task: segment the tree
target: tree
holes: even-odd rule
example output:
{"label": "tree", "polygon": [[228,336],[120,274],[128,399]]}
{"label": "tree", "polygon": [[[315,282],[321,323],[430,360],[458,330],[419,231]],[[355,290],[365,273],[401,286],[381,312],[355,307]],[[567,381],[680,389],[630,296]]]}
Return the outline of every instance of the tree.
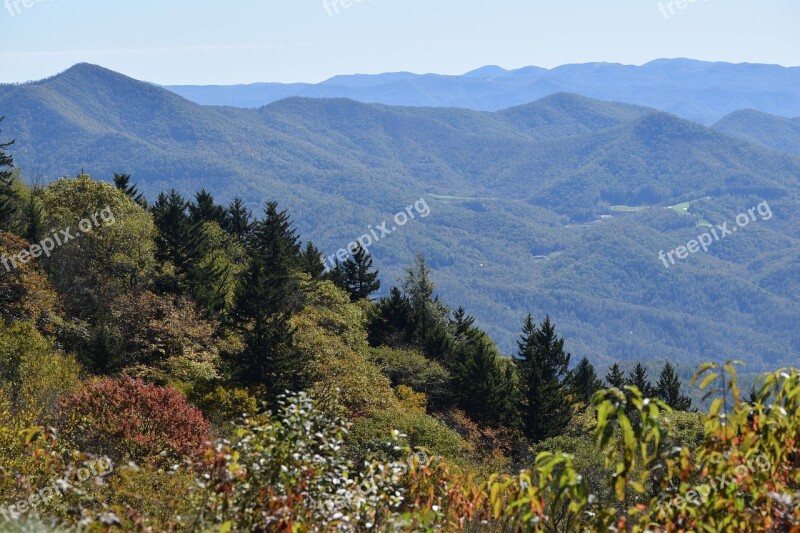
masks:
{"label": "tree", "polygon": [[325,272],[325,267],[322,261],[322,252],[309,240],[303,253],[303,257],[302,261],[303,265],[303,270],[307,273],[314,279],[322,279]]}
{"label": "tree", "polygon": [[673,366],[668,362],[666,362],[661,372],[655,391],[656,396],[676,411],[690,411],[692,402],[690,398],[681,394],[681,382]]}
{"label": "tree", "polygon": [[596,392],[602,388],[602,381],[597,377],[595,369],[588,359],[584,357],[579,363],[573,372],[571,384],[573,392],[578,400],[585,404],[590,405]]}
{"label": "tree", "polygon": [[237,237],[243,242],[247,240],[252,226],[251,221],[252,216],[249,210],[246,208],[242,199],[237,196],[229,205],[226,215],[226,221],[223,227],[229,233]]}
{"label": "tree", "polygon": [[157,258],[161,261],[169,261],[177,270],[175,284],[172,288],[173,292],[179,292],[188,286],[190,273],[198,257],[197,250],[199,246],[198,224],[193,224],[187,213],[189,202],[173,188],[167,193],[160,193],[151,210],[158,231],[157,246]]}
{"label": "tree", "polygon": [[226,209],[222,206],[216,204],[212,195],[203,188],[195,196],[195,202],[188,204],[188,207],[191,221],[195,224],[207,222],[214,222],[220,225],[220,227],[224,227],[227,222],[227,216]]}
{"label": "tree", "polygon": [[129,197],[108,183],[95,181],[87,174],[74,179],[60,179],[43,189],[40,196],[45,227],[58,230],[63,239],[58,247],[55,242],[58,234],[47,236],[43,243],[48,239],[53,247],[49,257],[42,257],[42,262],[55,288],[63,298],[69,318],[84,321],[88,327],[86,333],[70,338],[77,344],[69,347],[81,355],[84,363],[96,372],[109,372],[114,365],[115,349],[111,333],[115,327],[110,314],[110,306],[122,295],[138,293],[151,285],[156,265],[154,254],[156,231],[152,217]]}
{"label": "tree", "polygon": [[130,184],[131,175],[127,174],[122,174],[114,173],[113,178],[114,183],[117,189],[119,189],[143,208],[148,209],[148,203],[143,194],[140,193],[135,185]]}
{"label": "tree", "polygon": [[234,311],[234,320],[244,336],[245,348],[238,359],[238,369],[243,380],[249,383],[268,386],[268,393],[274,398],[288,390],[298,391],[305,387],[307,379],[306,357],[294,348],[294,329],[290,324],[291,314],[301,307],[301,292],[296,275],[296,269],[301,263],[300,246],[287,211],[279,211],[274,201],[266,204],[264,220],[256,222],[248,243],[250,263],[243,275],[238,286]]}
{"label": "tree", "polygon": [[[14,144],[13,140],[6,143],[0,143],[0,229],[16,233],[18,233],[20,204],[20,200],[16,185],[13,157],[7,153],[7,149]],[[0,117],[0,122],[5,118]]]}
{"label": "tree", "polygon": [[630,374],[626,384],[637,387],[645,398],[652,398],[655,392],[654,388],[648,379],[647,372],[641,362],[638,362]]}
{"label": "tree", "polygon": [[611,368],[604,379],[610,388],[617,388],[623,391],[626,381],[624,375],[618,363],[615,363]]}
{"label": "tree", "polygon": [[455,389],[459,407],[473,420],[482,424],[492,426],[516,426],[516,397],[515,390],[516,384],[511,366],[503,364],[500,354],[495,345],[483,332],[479,333],[464,339],[456,346],[453,366],[456,379]]}
{"label": "tree", "polygon": [[368,299],[371,294],[379,290],[381,285],[378,279],[379,273],[376,269],[373,273],[373,258],[365,251],[363,247],[359,244],[353,255],[344,262],[342,266],[344,277],[344,288],[350,295],[353,302],[363,299]]}
{"label": "tree", "polygon": [[518,343],[518,364],[522,394],[522,424],[525,435],[533,441],[538,442],[561,434],[567,426],[571,418],[571,407],[568,396],[567,386],[571,376],[569,369],[570,355],[563,350],[564,340],[557,337],[554,326],[549,317],[538,327],[534,323],[532,316],[528,315],[523,324],[522,334]]}

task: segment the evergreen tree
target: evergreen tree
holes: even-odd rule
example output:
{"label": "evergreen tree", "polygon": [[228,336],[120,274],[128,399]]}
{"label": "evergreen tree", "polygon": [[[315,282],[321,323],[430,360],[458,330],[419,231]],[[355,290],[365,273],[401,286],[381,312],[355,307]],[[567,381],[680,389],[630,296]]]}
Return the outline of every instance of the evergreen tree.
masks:
{"label": "evergreen tree", "polygon": [[344,262],[342,266],[344,277],[344,288],[350,295],[352,301],[357,301],[363,299],[368,299],[371,294],[379,290],[381,285],[378,279],[379,271],[371,271],[373,267],[373,259],[359,244],[353,255]]}
{"label": "evergreen tree", "polygon": [[535,443],[562,434],[571,419],[571,407],[568,396],[567,386],[571,376],[569,369],[570,355],[563,350],[564,341],[556,336],[554,327],[549,317],[537,328],[532,318],[529,314],[524,321],[522,334],[518,344],[519,349],[517,362],[520,376],[520,385],[522,389],[522,421],[524,434]]}
{"label": "evergreen tree", "polygon": [[311,275],[312,279],[321,279],[325,271],[325,267],[322,261],[322,252],[312,244],[309,240],[303,253],[302,263],[303,271]]}
{"label": "evergreen tree", "polygon": [[176,190],[172,189],[167,193],[161,193],[151,209],[158,232],[156,243],[156,256],[159,261],[171,263],[176,268],[175,277],[163,281],[163,290],[176,293],[180,293],[188,290],[191,284],[191,278],[193,270],[200,257],[202,242],[202,234],[200,226],[192,222],[187,214],[188,202]]}
{"label": "evergreen tree", "polygon": [[191,223],[198,224],[205,222],[215,222],[224,228],[227,222],[227,214],[224,207],[216,204],[212,195],[203,188],[196,194],[194,203],[188,204]]}
{"label": "evergreen tree", "polygon": [[288,215],[285,211],[278,211],[276,202],[268,202],[265,211],[265,219],[255,223],[248,245],[251,261],[238,288],[234,315],[237,325],[243,333],[245,348],[238,361],[238,369],[242,379],[251,384],[265,385],[269,394],[273,399],[287,390],[300,390],[306,386],[306,361],[302,354],[294,347],[293,330],[290,324],[291,315],[300,305],[300,290],[293,271],[301,265],[300,245]]}
{"label": "evergreen tree", "polygon": [[455,328],[455,334],[456,338],[461,338],[470,332],[475,321],[474,317],[467,315],[463,307],[459,307],[453,314],[453,320],[451,321]]}
{"label": "evergreen tree", "polygon": [[346,287],[346,281],[344,269],[342,265],[337,258],[332,268],[323,274],[322,278],[325,280],[330,281],[336,286],[343,289]]}
{"label": "evergreen tree", "polygon": [[481,332],[470,336],[455,349],[459,355],[460,364],[455,373],[456,391],[459,406],[473,421],[490,426],[516,426],[514,381],[511,366],[503,366],[500,354],[494,344]]}
{"label": "evergreen tree", "polygon": [[615,363],[611,368],[607,374],[605,380],[609,388],[617,388],[623,390],[626,384],[626,380],[622,371],[619,364]]}
{"label": "evergreen tree", "polygon": [[668,361],[663,368],[656,386],[655,391],[656,396],[676,411],[690,411],[692,402],[690,398],[681,394],[681,382],[673,366]]}
{"label": "evergreen tree", "polygon": [[237,237],[243,242],[247,240],[252,226],[251,221],[252,216],[249,210],[246,208],[242,199],[237,196],[230,204],[227,210],[225,219],[226,221],[223,227],[228,233]]}
{"label": "evergreen tree", "polygon": [[116,188],[124,192],[129,197],[139,204],[142,208],[147,209],[148,205],[147,201],[141,193],[139,193],[136,186],[130,184],[131,175],[127,174],[122,174],[114,173],[113,179]]}
{"label": "evergreen tree", "polygon": [[37,197],[38,191],[35,187],[31,193],[24,207],[25,213],[25,230],[22,236],[29,242],[38,242],[43,238],[45,231],[43,219],[43,213],[42,208]]}
{"label": "evergreen tree", "polygon": [[412,333],[417,343],[427,355],[445,363],[449,357],[453,339],[449,330],[450,322],[447,318],[451,311],[439,301],[438,297],[433,296],[435,287],[431,277],[431,272],[422,254],[417,254],[413,265],[407,268],[407,275],[403,284],[403,291],[410,307],[412,326]]}
{"label": "evergreen tree", "polygon": [[572,389],[577,399],[585,404],[590,405],[596,392],[602,388],[602,382],[596,374],[595,369],[588,359],[584,357],[579,363],[573,372],[572,382]]}
{"label": "evergreen tree", "polygon": [[627,381],[627,385],[636,386],[645,398],[651,398],[654,396],[655,390],[651,383],[649,382],[646,369],[639,361],[634,368],[629,374],[629,377]]}
{"label": "evergreen tree", "polygon": [[[0,230],[12,232],[16,233],[19,232],[20,208],[20,200],[18,192],[16,188],[13,157],[7,153],[7,149],[14,144],[13,140],[6,143],[0,143]],[[0,117],[1,122],[5,117]]]}
{"label": "evergreen tree", "polygon": [[[369,340],[371,345],[376,346],[386,345],[396,348],[403,348],[408,347],[412,344],[413,330],[414,325],[412,308],[408,299],[398,287],[392,287],[388,295],[380,299],[377,305],[377,311],[374,318],[369,325]],[[326,274],[327,279],[331,279],[342,271],[337,261],[336,267]]]}

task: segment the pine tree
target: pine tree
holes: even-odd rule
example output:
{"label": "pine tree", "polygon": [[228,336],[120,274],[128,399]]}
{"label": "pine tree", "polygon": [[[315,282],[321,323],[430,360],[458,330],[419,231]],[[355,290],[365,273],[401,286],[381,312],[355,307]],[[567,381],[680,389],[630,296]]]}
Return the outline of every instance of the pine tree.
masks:
{"label": "pine tree", "polygon": [[431,271],[422,255],[417,253],[413,265],[407,268],[407,274],[403,284],[403,291],[411,310],[411,316],[413,323],[413,334],[428,356],[444,362],[448,357],[447,351],[451,340],[448,329],[449,323],[448,317],[451,311],[437,298],[433,296],[435,286],[432,280]]}
{"label": "pine tree", "polygon": [[[16,188],[13,157],[7,153],[7,149],[15,143],[12,141],[0,144],[0,230],[15,232],[19,232],[20,206],[21,201],[18,192]],[[0,117],[1,122],[5,117]]]}
{"label": "pine tree", "polygon": [[622,371],[619,364],[615,363],[611,368],[605,377],[605,380],[609,388],[617,388],[623,390],[626,384],[626,380]]}
{"label": "pine tree", "polygon": [[43,220],[43,215],[42,208],[37,197],[38,191],[35,187],[31,193],[24,207],[25,215],[25,230],[22,236],[29,242],[38,242],[43,238],[45,231]]}
{"label": "pine tree", "polygon": [[314,279],[321,279],[325,272],[325,267],[322,261],[322,253],[313,243],[309,241],[303,253],[303,257],[302,261],[303,271],[309,274]]}
{"label": "pine tree", "polygon": [[517,362],[520,375],[520,385],[522,389],[522,421],[524,434],[535,443],[561,434],[567,426],[571,418],[571,407],[568,397],[567,385],[571,377],[569,370],[570,355],[563,350],[564,341],[556,336],[554,327],[549,317],[537,328],[532,318],[529,314],[524,321],[522,334],[518,344],[519,349]]}
{"label": "pine tree", "polygon": [[376,270],[372,273],[373,263],[373,259],[359,244],[352,256],[345,261],[342,266],[345,286],[343,287],[350,295],[353,302],[363,299],[368,299],[371,294],[379,290],[381,285],[378,277],[380,273]]}
{"label": "pine tree", "polygon": [[461,363],[455,371],[456,391],[459,407],[473,420],[484,425],[495,426],[501,425],[508,426],[515,426],[515,396],[513,376],[509,367],[504,367],[496,347],[485,334],[472,336],[456,348]]}
{"label": "pine tree", "polygon": [[114,173],[113,179],[114,181],[115,187],[123,192],[132,199],[144,209],[148,209],[148,203],[143,194],[139,193],[136,186],[130,184],[131,175],[127,174],[122,174]]}
{"label": "pine tree", "polygon": [[[368,326],[370,344],[374,346],[384,345],[399,348],[405,348],[412,344],[414,325],[412,307],[407,297],[398,287],[392,287],[388,295],[379,300],[374,320]],[[338,261],[336,266],[325,275],[330,279],[339,269]]]}
{"label": "pine tree", "polygon": [[246,208],[242,199],[237,196],[230,204],[227,210],[224,228],[228,233],[237,237],[243,242],[247,240],[252,226],[251,221],[252,216],[249,210]]}
{"label": "pine tree", "polygon": [[164,290],[171,292],[180,293],[188,290],[192,283],[192,276],[193,270],[201,255],[202,237],[201,226],[192,222],[187,214],[188,202],[176,190],[172,189],[167,193],[161,193],[151,209],[156,226],[159,231],[156,241],[156,255],[158,260],[171,263],[176,269],[175,279],[165,282]]}
{"label": "pine tree", "polygon": [[284,211],[278,211],[276,203],[270,202],[266,204],[264,220],[255,222],[248,244],[251,259],[247,270],[238,287],[234,315],[237,325],[243,333],[245,348],[238,361],[238,371],[246,382],[267,386],[268,393],[273,399],[287,390],[300,390],[306,386],[306,358],[294,347],[293,332],[290,322],[292,314],[300,304],[300,290],[294,272],[301,264],[300,246],[288,214]]}
{"label": "pine tree", "polygon": [[454,313],[452,323],[455,327],[455,332],[456,338],[461,338],[471,331],[472,328],[475,321],[474,317],[467,315],[463,307],[459,307]]}
{"label": "pine tree", "polygon": [[584,357],[579,363],[573,372],[572,381],[572,389],[577,399],[587,405],[591,404],[596,392],[602,388],[602,382],[596,374],[595,369],[588,359]]}
{"label": "pine tree", "polygon": [[639,361],[634,368],[629,374],[629,377],[626,384],[637,387],[645,398],[651,398],[655,395],[655,390],[651,383],[649,382],[646,369]]}
{"label": "pine tree", "polygon": [[203,188],[195,196],[195,202],[188,204],[191,222],[197,224],[205,222],[215,222],[224,228],[226,224],[227,214],[224,207],[216,204],[212,195]]}
{"label": "pine tree", "polygon": [[656,386],[655,391],[656,396],[676,411],[689,411],[692,405],[692,401],[689,397],[681,395],[681,382],[673,366],[668,361],[663,368]]}

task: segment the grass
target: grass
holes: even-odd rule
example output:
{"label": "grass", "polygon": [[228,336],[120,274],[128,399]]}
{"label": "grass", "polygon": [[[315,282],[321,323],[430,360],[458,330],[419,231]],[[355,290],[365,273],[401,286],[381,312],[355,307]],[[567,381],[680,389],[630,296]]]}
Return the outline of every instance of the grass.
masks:
{"label": "grass", "polygon": [[649,206],[634,206],[618,205],[616,206],[610,206],[608,211],[621,212],[638,212],[643,211],[649,209]]}

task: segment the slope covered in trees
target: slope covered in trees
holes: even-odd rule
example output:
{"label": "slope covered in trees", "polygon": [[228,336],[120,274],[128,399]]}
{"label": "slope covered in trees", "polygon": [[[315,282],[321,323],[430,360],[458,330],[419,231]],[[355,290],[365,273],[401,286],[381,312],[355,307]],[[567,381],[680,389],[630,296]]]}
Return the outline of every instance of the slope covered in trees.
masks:
{"label": "slope covered in trees", "polygon": [[[431,216],[399,229],[368,248],[375,266],[383,272],[383,296],[418,251],[423,251],[444,298],[464,305],[507,355],[516,353],[517,322],[530,311],[538,318],[550,314],[565,336],[568,352],[608,364],[617,360],[668,359],[691,365],[722,352],[743,360],[755,371],[793,360],[800,346],[794,327],[800,317],[798,249],[800,164],[796,157],[767,150],[650,109],[562,94],[496,113],[451,109],[398,108],[339,100],[288,99],[257,110],[201,107],[160,88],[83,64],[46,81],[0,89],[0,108],[9,116],[4,122],[25,180],[78,173],[82,168],[110,181],[115,173],[129,173],[149,202],[157,202],[159,193],[174,188],[186,199],[203,189],[226,205],[240,195],[239,211],[261,212],[265,200],[276,200],[293,215],[297,228],[328,256],[376,227],[421,198],[431,207]],[[774,215],[666,270],[658,252],[674,250],[706,231],[707,224],[720,225],[766,200]],[[219,306],[220,291],[202,296],[203,306]],[[188,226],[169,238],[196,232]],[[687,209],[667,209],[691,201]]]}
{"label": "slope covered in trees", "polygon": [[[586,358],[574,366],[553,320],[522,320],[518,358],[505,358],[464,308],[451,309],[437,295],[432,269],[421,254],[408,266],[402,283],[376,299],[378,274],[361,248],[338,269],[325,273],[307,260],[315,248],[298,233],[289,213],[273,201],[251,215],[235,200],[224,206],[203,189],[188,199],[172,189],[145,206],[134,183],[120,175],[112,186],[83,175],[31,190],[7,173],[2,205],[11,215],[0,228],[0,252],[18,261],[0,273],[0,526],[54,532],[76,526],[99,531],[268,531],[575,530],[606,531],[610,528],[693,528],[700,524],[725,530],[786,529],[800,522],[790,491],[795,487],[800,376],[794,369],[765,376],[744,403],[738,388],[735,365],[702,367],[699,375],[714,397],[707,417],[693,412],[672,366],[666,365],[654,385],[642,366],[625,375],[617,368],[610,371],[608,391]],[[37,245],[12,231],[39,226],[81,235],[49,246],[53,233],[41,234]],[[1,147],[3,172],[14,162]]]}

